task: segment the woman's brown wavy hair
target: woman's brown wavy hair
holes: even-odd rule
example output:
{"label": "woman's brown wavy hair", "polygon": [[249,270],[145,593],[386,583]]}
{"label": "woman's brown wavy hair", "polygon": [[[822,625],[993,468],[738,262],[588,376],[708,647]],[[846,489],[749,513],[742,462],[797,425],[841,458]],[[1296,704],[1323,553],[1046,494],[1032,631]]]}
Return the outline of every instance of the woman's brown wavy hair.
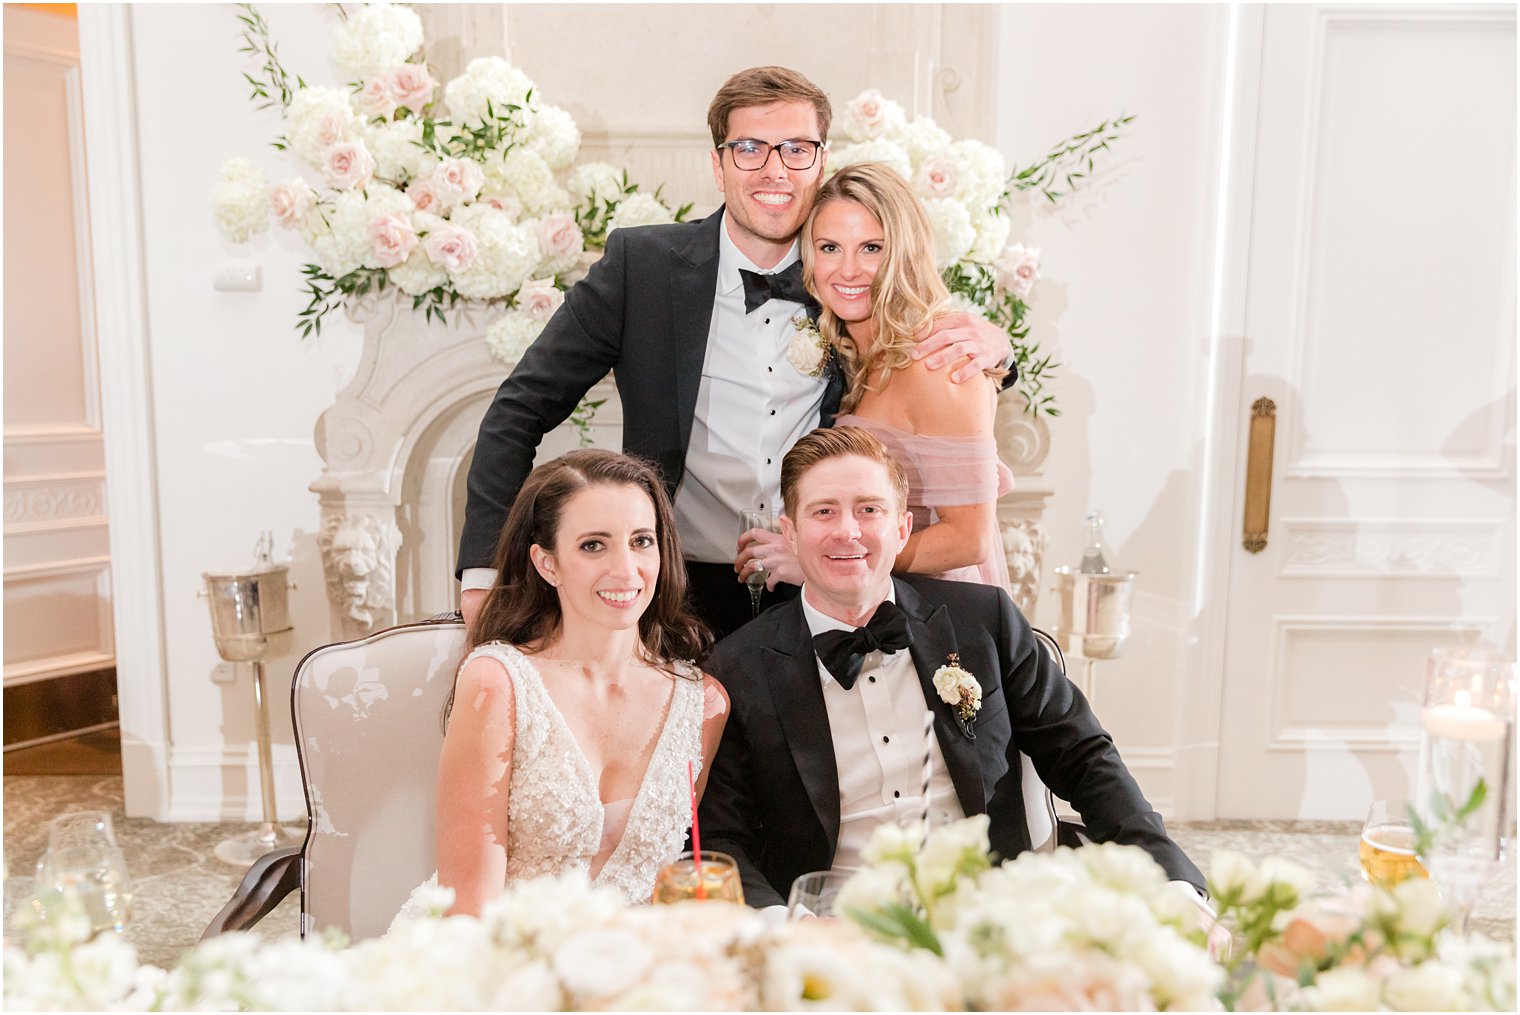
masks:
{"label": "woman's brown wavy hair", "polygon": [[541,643],[558,632],[563,620],[557,591],[545,581],[534,566],[528,550],[536,544],[552,553],[564,507],[577,492],[593,485],[632,485],[644,491],[654,506],[660,562],[654,598],[639,621],[640,642],[648,662],[666,668],[671,661],[701,659],[712,641],[710,632],[688,607],[684,560],[669,498],[654,467],[637,458],[600,449],[579,449],[534,468],[517,495],[500,536],[494,564],[500,574],[469,632],[469,649],[496,640],[521,646]]}

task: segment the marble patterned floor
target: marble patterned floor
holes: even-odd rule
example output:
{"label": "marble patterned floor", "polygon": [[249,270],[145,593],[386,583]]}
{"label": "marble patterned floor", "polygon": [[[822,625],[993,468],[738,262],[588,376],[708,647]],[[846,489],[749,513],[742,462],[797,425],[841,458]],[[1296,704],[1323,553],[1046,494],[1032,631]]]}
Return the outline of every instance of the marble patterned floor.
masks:
{"label": "marble patterned floor", "polygon": [[[134,920],[127,933],[143,961],[168,968],[197,941],[205,926],[230,897],[243,873],[217,860],[212,851],[220,840],[255,826],[204,823],[166,824],[144,819],[125,819],[122,809],[122,782],[119,776],[4,776],[4,855],[11,877],[5,882],[5,928],[9,934],[13,907],[30,904],[31,873],[46,841],[47,822],[58,814],[85,809],[110,810],[135,883]],[[1214,849],[1231,848],[1257,858],[1276,853],[1312,869],[1325,889],[1341,885],[1357,877],[1358,824],[1350,822],[1222,821],[1172,824],[1171,831],[1177,842],[1203,867]],[[1473,913],[1472,927],[1496,939],[1515,940],[1516,870],[1513,858],[1486,888]],[[298,934],[298,900],[292,895],[259,925],[265,937]]]}

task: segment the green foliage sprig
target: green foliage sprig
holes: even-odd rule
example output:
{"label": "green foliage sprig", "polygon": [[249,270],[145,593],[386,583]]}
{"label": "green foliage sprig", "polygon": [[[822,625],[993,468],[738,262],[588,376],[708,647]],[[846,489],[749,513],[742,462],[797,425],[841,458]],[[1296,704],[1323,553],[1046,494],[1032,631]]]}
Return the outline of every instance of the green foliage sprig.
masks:
{"label": "green foliage sprig", "polygon": [[[307,86],[298,75],[293,80],[283,66],[277,53],[277,46],[271,39],[269,27],[252,3],[241,3],[236,5],[244,12],[236,17],[245,26],[241,34],[243,44],[238,51],[263,60],[257,77],[245,71],[243,75],[251,89],[250,100],[258,103],[257,108],[264,109],[278,104],[282,112],[289,107],[296,91]],[[283,143],[274,146],[283,149]]]}
{"label": "green foliage sprig", "polygon": [[1052,204],[1074,192],[1094,171],[1094,157],[1099,153],[1110,149],[1110,145],[1121,138],[1123,129],[1135,119],[1136,115],[1122,115],[1116,118],[1104,120],[1092,129],[1075,134],[1051,147],[1046,154],[1027,167],[1014,170],[1009,179],[1010,188],[1019,192],[1038,191]]}
{"label": "green foliage sprig", "polygon": [[1060,411],[1054,403],[1054,396],[1045,391],[1046,382],[1054,379],[1058,365],[1049,354],[1042,354],[1038,341],[1031,339],[1025,319],[1029,308],[1025,301],[1012,293],[998,289],[993,271],[985,265],[961,261],[945,270],[943,278],[951,292],[962,294],[976,303],[988,319],[1007,333],[1014,356],[1014,366],[1018,373],[1014,386],[1026,399],[1026,411],[1034,415],[1060,416]]}

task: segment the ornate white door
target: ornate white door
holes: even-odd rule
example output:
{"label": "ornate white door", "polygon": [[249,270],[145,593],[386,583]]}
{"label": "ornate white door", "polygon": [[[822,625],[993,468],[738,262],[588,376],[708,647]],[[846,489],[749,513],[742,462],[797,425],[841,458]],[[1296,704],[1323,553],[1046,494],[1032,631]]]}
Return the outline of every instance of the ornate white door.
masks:
{"label": "ornate white door", "polygon": [[[1220,817],[1360,818],[1372,797],[1405,794],[1411,785],[1425,657],[1432,646],[1481,639],[1515,652],[1515,8],[1269,5],[1246,18],[1239,80],[1257,115],[1240,117],[1250,190],[1244,278],[1244,343],[1238,402],[1237,467],[1228,482],[1232,538],[1217,796]],[[1275,430],[1266,547],[1255,554],[1242,546],[1246,490],[1251,405],[1263,397],[1275,404]]]}

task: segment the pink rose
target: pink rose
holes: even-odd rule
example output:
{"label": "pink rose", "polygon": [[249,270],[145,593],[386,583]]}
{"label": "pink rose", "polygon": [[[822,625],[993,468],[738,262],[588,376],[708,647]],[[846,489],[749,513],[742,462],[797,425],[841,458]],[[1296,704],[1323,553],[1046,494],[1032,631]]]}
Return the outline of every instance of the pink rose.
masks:
{"label": "pink rose", "polygon": [[351,189],[362,188],[372,178],[376,163],[361,141],[342,141],[328,146],[322,153],[322,171],[328,183],[336,189]]}
{"label": "pink rose", "polygon": [[478,241],[471,231],[442,221],[430,231],[423,243],[425,253],[433,263],[455,273],[467,270],[474,262],[478,252]]}
{"label": "pink rose", "polygon": [[360,109],[366,118],[389,118],[398,105],[387,79],[381,76],[372,76],[365,83],[357,97]]}
{"label": "pink rose", "polygon": [[1039,249],[1027,249],[1021,244],[1013,244],[1006,248],[995,264],[999,284],[1006,290],[1021,299],[1027,299],[1034,283],[1039,280]]}
{"label": "pink rose", "polygon": [[395,106],[405,107],[420,115],[431,99],[437,83],[423,65],[406,63],[393,68],[386,77],[388,88]]}
{"label": "pink rose", "polygon": [[959,173],[954,161],[941,155],[931,155],[924,160],[915,176],[914,182],[917,190],[923,197],[942,198],[950,198],[955,196],[959,182]]}
{"label": "pink rose", "polygon": [[433,185],[438,197],[445,207],[451,208],[474,198],[479,192],[484,182],[483,172],[479,164],[470,159],[449,158],[442,160],[431,175]]}
{"label": "pink rose", "polygon": [[349,123],[346,117],[335,114],[327,114],[317,121],[313,136],[316,146],[319,150],[348,139],[349,134]]}
{"label": "pink rose", "polygon": [[522,285],[517,294],[516,299],[517,306],[528,316],[536,320],[547,321],[564,302],[564,292],[556,287],[552,279],[532,279]]}
{"label": "pink rose", "polygon": [[297,228],[303,224],[315,205],[315,195],[303,179],[295,178],[290,180],[272,184],[267,191],[271,212],[280,225],[287,228]]}
{"label": "pink rose", "polygon": [[520,218],[524,210],[521,202],[515,195],[505,191],[482,192],[478,197],[478,203],[484,203],[506,214],[515,221]]}
{"label": "pink rose", "polygon": [[877,89],[870,89],[861,93],[850,105],[851,112],[858,117],[862,124],[868,127],[873,127],[878,124],[883,114],[883,97]]}
{"label": "pink rose", "polygon": [[406,261],[420,240],[406,217],[395,214],[385,214],[372,221],[367,233],[376,266],[383,268],[392,268]]}
{"label": "pink rose", "polygon": [[416,210],[436,214],[443,214],[442,202],[434,183],[430,177],[419,177],[411,182],[406,189],[405,193],[411,199]]}
{"label": "pink rose", "polygon": [[571,213],[557,212],[545,216],[537,225],[537,235],[543,256],[546,261],[559,261],[578,256],[585,245],[583,234]]}

